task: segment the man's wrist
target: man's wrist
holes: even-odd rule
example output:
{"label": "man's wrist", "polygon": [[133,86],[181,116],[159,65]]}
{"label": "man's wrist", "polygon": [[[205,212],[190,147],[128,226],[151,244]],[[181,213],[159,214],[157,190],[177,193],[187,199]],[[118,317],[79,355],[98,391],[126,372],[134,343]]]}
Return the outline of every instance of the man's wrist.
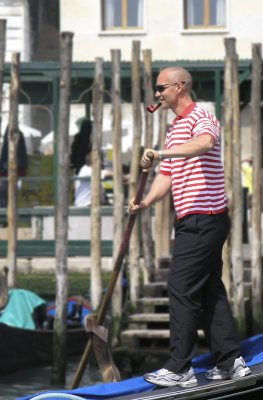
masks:
{"label": "man's wrist", "polygon": [[159,157],[158,157],[160,161],[163,161],[164,159],[163,151],[161,150],[156,151],[158,152]]}

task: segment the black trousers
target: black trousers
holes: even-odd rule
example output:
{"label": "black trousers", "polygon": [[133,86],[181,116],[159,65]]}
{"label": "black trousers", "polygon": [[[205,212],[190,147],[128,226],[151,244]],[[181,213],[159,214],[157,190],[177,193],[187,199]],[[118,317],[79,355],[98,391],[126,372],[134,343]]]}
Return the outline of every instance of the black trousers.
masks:
{"label": "black trousers", "polygon": [[164,367],[176,373],[184,372],[190,368],[192,359],[195,355],[197,344],[197,330],[202,324],[210,350],[216,364],[220,369],[229,370],[233,365],[235,358],[240,357],[240,347],[237,329],[227,297],[226,291],[222,279],[222,248],[230,229],[230,221],[227,211],[217,214],[190,214],[181,219],[176,227],[175,242],[168,280],[168,290],[170,302],[170,358]]}

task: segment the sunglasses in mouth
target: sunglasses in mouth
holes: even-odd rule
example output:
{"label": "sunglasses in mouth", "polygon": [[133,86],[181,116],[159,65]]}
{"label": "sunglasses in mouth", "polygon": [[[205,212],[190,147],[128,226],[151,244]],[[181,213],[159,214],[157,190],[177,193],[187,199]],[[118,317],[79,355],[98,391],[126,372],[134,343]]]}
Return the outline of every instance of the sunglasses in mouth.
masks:
{"label": "sunglasses in mouth", "polygon": [[175,86],[180,83],[183,84],[187,83],[184,81],[180,81],[173,83],[169,84],[169,83],[161,85],[157,85],[156,87],[156,91],[158,91],[160,93],[164,92],[164,90],[165,90],[170,86]]}

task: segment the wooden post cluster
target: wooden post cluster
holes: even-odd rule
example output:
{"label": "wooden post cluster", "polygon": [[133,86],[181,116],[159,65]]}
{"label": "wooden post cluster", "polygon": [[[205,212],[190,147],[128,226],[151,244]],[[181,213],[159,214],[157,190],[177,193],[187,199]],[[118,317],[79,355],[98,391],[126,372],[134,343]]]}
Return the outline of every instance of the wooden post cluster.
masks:
{"label": "wooden post cluster", "polygon": [[[238,80],[238,57],[236,51],[234,38],[226,38],[225,43],[226,54],[225,61],[224,90],[224,160],[227,195],[229,199],[229,211],[232,222],[232,230],[224,249],[224,269],[223,278],[229,295],[233,300],[233,308],[241,334],[245,336],[245,305],[242,234],[242,206],[240,118],[239,85]],[[72,47],[72,33],[64,32],[61,36],[61,67],[59,117],[59,128],[57,141],[58,159],[58,171],[56,227],[57,297],[57,321],[55,325],[59,336],[64,340],[66,313],[66,300],[68,292],[67,261],[67,252],[69,165],[68,155],[69,151],[68,135],[69,119]],[[261,193],[262,189],[260,113],[262,62],[261,44],[254,44],[252,48],[253,63],[252,76],[251,118],[253,159],[252,235],[251,249],[252,269],[252,288],[254,328],[255,332],[262,330],[262,304]],[[91,298],[92,308],[96,311],[101,301],[102,286],[101,267],[101,198],[101,155],[104,94],[103,58],[97,58],[95,62],[95,77],[93,86],[92,179],[91,234]],[[9,161],[8,178],[9,182],[8,221],[9,232],[8,243],[8,264],[11,272],[9,286],[16,287],[17,199],[17,145],[19,133],[18,129],[19,53],[14,53],[12,60],[12,74],[10,96],[9,141]],[[123,219],[124,196],[123,192],[121,150],[121,55],[119,50],[112,50],[112,121],[113,143],[114,195],[114,242],[113,259],[115,260],[122,238]],[[138,183],[142,131],[141,96],[140,41],[132,41],[132,94],[133,140],[129,190],[129,198],[134,197]],[[155,247],[157,260],[165,255],[169,255],[170,229],[169,219],[164,219],[170,200],[169,196],[156,206]],[[129,268],[130,278],[130,298],[133,306],[139,298],[140,278],[140,241],[137,219],[130,242]],[[145,284],[151,280],[154,266],[152,244],[151,213],[148,209],[142,217],[142,235],[144,254]],[[145,107],[153,102],[152,62],[150,49],[143,52]],[[6,21],[0,20],[0,128],[5,47],[5,35]],[[145,134],[144,147],[153,147],[153,115],[146,112],[144,116],[145,120]],[[113,315],[121,317],[122,291],[120,274],[113,299]],[[159,111],[159,148],[163,147],[165,137],[167,113]],[[63,355],[57,357],[64,363]]]}

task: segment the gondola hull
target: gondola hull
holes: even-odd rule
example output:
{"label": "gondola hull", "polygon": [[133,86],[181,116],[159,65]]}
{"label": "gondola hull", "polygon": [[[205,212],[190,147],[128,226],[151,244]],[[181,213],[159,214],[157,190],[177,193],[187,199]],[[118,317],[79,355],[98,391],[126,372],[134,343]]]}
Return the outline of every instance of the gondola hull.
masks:
{"label": "gondola hull", "polygon": [[[53,348],[52,344],[53,340],[53,330],[42,330],[38,329],[34,330],[13,327],[2,323],[0,323],[0,375],[15,371],[27,366],[43,364],[50,364],[52,361],[52,354]],[[67,355],[70,356],[82,354],[85,348],[88,337],[88,334],[83,327],[72,327],[67,330]]]}
{"label": "gondola hull", "polygon": [[263,363],[249,367],[251,368],[251,375],[239,379],[233,380],[214,381],[214,382],[206,380],[204,372],[196,374],[198,382],[198,386],[186,389],[178,387],[160,388],[156,387],[156,389],[150,392],[132,394],[124,396],[114,397],[110,400],[165,400],[178,399],[182,400],[199,399],[205,400],[220,399],[244,399],[251,400],[263,398]]}

